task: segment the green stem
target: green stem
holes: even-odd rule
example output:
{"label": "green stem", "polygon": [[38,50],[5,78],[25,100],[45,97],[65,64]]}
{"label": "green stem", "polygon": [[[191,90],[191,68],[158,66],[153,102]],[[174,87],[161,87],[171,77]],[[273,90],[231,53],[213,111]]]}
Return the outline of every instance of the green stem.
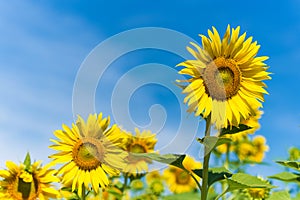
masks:
{"label": "green stem", "polygon": [[[231,155],[229,155],[230,151],[230,145],[232,144],[228,144],[226,151],[225,158],[224,167],[228,169],[229,168],[230,158],[229,156]],[[226,189],[226,185],[225,181],[222,181],[221,186],[222,184],[222,191],[225,191]],[[226,196],[224,194],[222,197],[222,200],[226,200]]]}
{"label": "green stem", "polygon": [[217,200],[228,192],[227,188],[226,190],[225,190],[214,199]]}
{"label": "green stem", "polygon": [[82,200],[85,200],[86,198],[86,190],[84,184],[82,184]]}
{"label": "green stem", "polygon": [[[205,146],[204,147],[204,160],[203,164],[202,179],[202,187],[201,196],[201,200],[205,200],[207,199],[208,189],[208,177],[209,163],[210,155],[211,151],[209,147]],[[211,122],[211,116],[210,114],[206,120],[206,125],[205,136],[210,136]]]}
{"label": "green stem", "polygon": [[124,194],[127,187],[128,181],[128,175],[126,172],[124,175],[124,182],[122,190],[123,195]]}
{"label": "green stem", "polygon": [[227,168],[229,168],[230,158],[230,154],[229,156],[230,152],[230,149],[229,151],[231,144],[228,144],[226,152],[225,163],[224,164],[225,168],[229,169]]}

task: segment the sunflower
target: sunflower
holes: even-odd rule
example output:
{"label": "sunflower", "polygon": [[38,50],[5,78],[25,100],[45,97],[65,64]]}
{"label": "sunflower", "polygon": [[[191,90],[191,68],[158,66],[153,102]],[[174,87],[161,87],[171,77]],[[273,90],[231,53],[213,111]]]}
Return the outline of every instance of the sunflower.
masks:
{"label": "sunflower", "polygon": [[88,117],[87,124],[79,115],[76,124],[72,124],[72,129],[65,125],[63,125],[63,130],[55,130],[54,135],[60,140],[50,140],[56,144],[49,147],[60,152],[49,156],[53,159],[52,163],[55,164],[63,163],[64,165],[58,170],[58,174],[62,174],[62,183],[65,185],[71,185],[73,191],[78,188],[78,193],[81,197],[84,188],[89,190],[90,186],[97,194],[99,190],[99,187],[104,188],[110,183],[107,175],[118,175],[119,171],[124,168],[124,160],[128,154],[119,147],[122,144],[125,133],[115,125],[110,128],[108,128],[110,122],[110,118],[103,118],[101,112],[98,116],[95,114]]}
{"label": "sunflower", "polygon": [[59,182],[58,178],[54,176],[55,170],[49,169],[49,165],[41,168],[41,161],[35,162],[32,165],[31,162],[27,163],[23,163],[18,165],[11,161],[7,161],[6,164],[8,170],[0,170],[0,177],[3,178],[0,182],[0,195],[1,199],[12,200],[32,200],[41,199],[58,198],[59,192],[52,187],[51,183]]}
{"label": "sunflower", "polygon": [[157,143],[156,134],[154,134],[149,131],[145,131],[141,132],[136,128],[135,131],[136,135],[132,135],[131,133],[128,133],[128,137],[127,142],[123,147],[125,151],[129,153],[127,160],[127,165],[125,168],[124,172],[134,176],[148,171],[148,163],[151,163],[151,161],[147,159],[143,158],[139,158],[130,153],[153,153],[154,151],[155,144]]}
{"label": "sunflower", "polygon": [[262,136],[259,135],[255,137],[254,136],[253,140],[246,139],[240,142],[240,144],[235,147],[235,150],[237,154],[240,161],[245,161],[243,160],[254,162],[262,162],[263,159],[265,155],[265,152],[269,150],[269,148],[266,144],[266,139]]}
{"label": "sunflower", "polygon": [[162,178],[162,176],[158,170],[153,170],[155,171],[152,171],[146,174],[146,182],[149,186],[151,183],[152,182],[157,180],[161,180]]}
{"label": "sunflower", "polygon": [[[165,171],[164,169],[163,175],[170,190],[171,191],[175,193],[181,193],[190,192],[196,189],[197,185],[194,179],[189,174],[189,173],[193,173],[192,170],[195,169],[199,169],[203,166],[200,162],[196,162],[192,157],[188,156],[186,156],[183,161],[183,165],[188,172],[174,166],[170,166]],[[196,174],[195,176],[198,180],[199,182],[199,178]]]}
{"label": "sunflower", "polygon": [[269,75],[270,73],[266,71],[268,67],[263,62],[269,58],[265,56],[257,57],[256,56],[260,47],[256,42],[252,42],[252,37],[246,38],[246,33],[239,36],[240,27],[230,30],[229,24],[222,41],[217,30],[213,27],[213,32],[208,30],[209,38],[203,35],[199,35],[202,39],[202,48],[196,44],[191,42],[191,44],[195,49],[188,47],[186,48],[195,58],[195,60],[187,60],[177,65],[185,67],[178,73],[192,77],[187,80],[178,80],[181,84],[186,82],[190,84],[184,86],[183,93],[187,94],[183,102],[189,105],[188,112],[195,112],[195,116],[202,116],[206,119],[210,114],[211,118],[211,122],[215,124],[217,128],[232,126],[238,126],[242,120],[247,120],[251,115],[255,115],[256,108],[262,107],[261,101],[264,101],[264,94],[268,94],[265,89],[266,85],[262,81],[270,79]]}

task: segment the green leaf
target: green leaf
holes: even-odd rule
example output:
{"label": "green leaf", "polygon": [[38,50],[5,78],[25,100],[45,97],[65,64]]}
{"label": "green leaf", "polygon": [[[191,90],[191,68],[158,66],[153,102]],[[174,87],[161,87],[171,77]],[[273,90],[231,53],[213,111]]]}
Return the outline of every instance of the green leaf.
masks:
{"label": "green leaf", "polygon": [[299,182],[300,180],[300,175],[295,173],[287,172],[282,172],[268,177],[268,178],[275,179],[288,182],[292,182],[294,181]]}
{"label": "green leaf", "polygon": [[[208,174],[208,184],[209,186],[218,181],[228,178],[232,176],[232,173],[224,167],[219,167],[215,168],[210,168]],[[203,169],[197,169],[192,171],[201,178],[202,178]]]}
{"label": "green leaf", "polygon": [[25,169],[28,170],[30,170],[31,164],[31,160],[29,152],[26,154],[26,156],[23,163],[25,165]]}
{"label": "green leaf", "polygon": [[158,162],[167,164],[172,165],[178,167],[182,169],[185,169],[182,163],[186,155],[184,154],[180,155],[176,154],[166,154],[162,155],[155,153],[135,153],[131,154],[133,155],[138,158],[138,157],[143,158],[147,158]]}
{"label": "green leaf", "polygon": [[267,197],[267,200],[291,200],[290,194],[286,191],[282,190],[284,191],[281,191],[273,192],[268,199]]}
{"label": "green leaf", "polygon": [[296,161],[275,161],[278,163],[282,165],[293,169],[300,170],[300,162]]}
{"label": "green leaf", "polygon": [[165,200],[180,200],[184,199],[189,200],[199,200],[201,198],[199,193],[180,193],[182,194],[177,194],[166,196],[162,199]]}
{"label": "green leaf", "polygon": [[220,136],[227,134],[233,134],[243,131],[253,128],[243,124],[240,124],[239,127],[234,127],[236,126],[226,128],[222,128],[220,132]]}
{"label": "green leaf", "polygon": [[218,146],[226,143],[230,143],[231,141],[231,139],[229,138],[220,137],[212,136],[205,136],[205,137],[201,139],[199,138],[197,138],[197,141],[204,145],[209,151],[213,150],[214,148]]}
{"label": "green leaf", "polygon": [[232,191],[237,189],[256,188],[273,188],[275,187],[268,183],[263,181],[258,178],[257,177],[242,173],[239,173],[232,175],[231,179],[227,179],[228,185],[227,191]]}

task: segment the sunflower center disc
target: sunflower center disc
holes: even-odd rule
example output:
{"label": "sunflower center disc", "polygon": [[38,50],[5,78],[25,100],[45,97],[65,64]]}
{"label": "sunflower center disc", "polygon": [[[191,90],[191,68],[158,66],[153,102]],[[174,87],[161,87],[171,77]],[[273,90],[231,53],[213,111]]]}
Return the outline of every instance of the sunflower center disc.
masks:
{"label": "sunflower center disc", "polygon": [[130,152],[137,153],[144,153],[147,151],[145,149],[142,145],[136,144],[132,145],[130,148]]}
{"label": "sunflower center disc", "polygon": [[179,184],[185,185],[186,184],[189,182],[190,177],[188,173],[184,171],[179,171],[181,172],[177,172],[176,177],[176,182]]}
{"label": "sunflower center disc", "polygon": [[78,166],[80,169],[89,170],[95,169],[101,165],[101,161],[103,160],[104,148],[101,142],[98,141],[93,138],[83,138],[75,145],[72,154],[73,152],[73,157],[74,161]]}
{"label": "sunflower center disc", "polygon": [[239,89],[240,85],[241,75],[240,71],[237,66],[235,61],[231,59],[226,59],[223,57],[219,57],[215,59],[215,60],[208,64],[205,70],[203,76],[207,95],[208,94],[214,99],[220,100],[223,101],[230,98],[235,95],[236,95]]}
{"label": "sunflower center disc", "polygon": [[128,159],[129,163],[136,163],[143,160],[147,161],[147,159],[146,158],[142,158],[138,157],[133,154],[130,154],[131,153],[137,153],[135,154],[142,153],[146,153],[147,151],[143,145],[139,144],[135,144],[137,143],[130,145],[129,149],[129,155]]}

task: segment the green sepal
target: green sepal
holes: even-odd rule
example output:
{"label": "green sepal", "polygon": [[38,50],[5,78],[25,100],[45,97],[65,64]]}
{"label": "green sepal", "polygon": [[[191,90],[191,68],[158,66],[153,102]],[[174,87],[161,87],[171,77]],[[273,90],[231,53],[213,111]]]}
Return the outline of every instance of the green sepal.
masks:
{"label": "green sepal", "polygon": [[[232,173],[224,167],[218,167],[216,168],[210,168],[208,172],[208,186],[210,186],[214,183],[218,181],[223,180],[232,176]],[[203,169],[197,169],[192,171],[194,172],[194,173],[201,178],[202,178]]]}
{"label": "green sepal", "polygon": [[25,166],[25,170],[28,171],[30,170],[31,166],[31,160],[29,152],[27,152],[26,156],[23,163]]}

